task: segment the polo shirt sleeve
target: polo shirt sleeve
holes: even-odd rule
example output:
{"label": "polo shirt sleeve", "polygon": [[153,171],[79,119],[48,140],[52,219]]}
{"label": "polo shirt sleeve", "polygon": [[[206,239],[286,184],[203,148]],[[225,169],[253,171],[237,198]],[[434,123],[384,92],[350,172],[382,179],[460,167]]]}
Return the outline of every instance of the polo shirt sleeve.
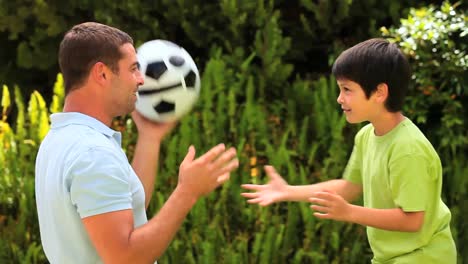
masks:
{"label": "polo shirt sleeve", "polygon": [[436,189],[436,182],[430,178],[430,172],[431,168],[427,161],[422,155],[412,154],[407,154],[393,161],[389,164],[390,178],[390,186],[393,199],[396,205],[406,212],[425,211],[428,204],[431,200],[431,196],[433,196]]}
{"label": "polo shirt sleeve", "polygon": [[129,170],[127,162],[122,162],[122,157],[114,150],[104,147],[95,147],[81,154],[72,164],[69,170],[69,175],[71,180],[70,189],[70,195],[72,204],[76,207],[81,218],[109,212],[128,209],[132,209],[132,199],[129,181]]}

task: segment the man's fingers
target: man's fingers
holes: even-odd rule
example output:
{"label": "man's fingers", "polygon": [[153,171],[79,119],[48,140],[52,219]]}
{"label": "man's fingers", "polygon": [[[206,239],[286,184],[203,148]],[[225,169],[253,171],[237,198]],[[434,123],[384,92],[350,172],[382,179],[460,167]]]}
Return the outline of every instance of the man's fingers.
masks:
{"label": "man's fingers", "polygon": [[194,147],[195,146],[191,145],[188,150],[188,152],[185,157],[182,163],[182,164],[193,161],[196,152]]}
{"label": "man's fingers", "polygon": [[217,182],[220,184],[222,184],[228,180],[230,179],[230,173],[226,173],[222,175],[217,178]]}
{"label": "man's fingers", "polygon": [[216,171],[215,175],[222,175],[228,173],[229,173],[239,167],[239,162],[237,158],[236,158],[232,160],[228,163],[228,164],[221,168],[217,171]]}
{"label": "man's fingers", "polygon": [[225,164],[234,158],[235,158],[237,153],[236,152],[235,148],[232,147],[230,148],[219,156],[213,163],[214,167],[216,168],[224,166]]}
{"label": "man's fingers", "polygon": [[201,163],[207,163],[211,162],[222,153],[225,151],[225,145],[222,143],[212,148],[207,152],[198,158],[197,161]]}

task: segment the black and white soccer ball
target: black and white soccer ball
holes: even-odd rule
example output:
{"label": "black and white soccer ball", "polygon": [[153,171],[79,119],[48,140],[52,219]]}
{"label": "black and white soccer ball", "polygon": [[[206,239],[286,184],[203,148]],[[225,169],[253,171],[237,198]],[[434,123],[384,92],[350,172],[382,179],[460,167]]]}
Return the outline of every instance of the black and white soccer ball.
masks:
{"label": "black and white soccer ball", "polygon": [[148,119],[158,122],[165,122],[178,120],[192,109],[199,96],[200,90],[200,79],[198,69],[193,59],[187,51],[175,43],[165,40],[158,39],[146,42],[137,48],[137,58],[140,65],[140,70],[144,76],[144,84],[139,87],[138,98],[135,109]]}

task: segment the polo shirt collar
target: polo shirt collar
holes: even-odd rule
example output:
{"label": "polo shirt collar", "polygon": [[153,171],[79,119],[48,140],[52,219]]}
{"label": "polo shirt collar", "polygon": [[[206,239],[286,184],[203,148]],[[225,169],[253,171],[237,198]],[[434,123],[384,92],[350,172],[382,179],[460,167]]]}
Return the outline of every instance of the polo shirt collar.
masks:
{"label": "polo shirt collar", "polygon": [[87,126],[103,134],[108,137],[112,137],[116,139],[119,144],[121,143],[121,133],[110,128],[106,125],[93,117],[77,112],[65,112],[61,113],[55,113],[50,116],[51,120],[51,128],[58,128],[74,124],[83,125]]}

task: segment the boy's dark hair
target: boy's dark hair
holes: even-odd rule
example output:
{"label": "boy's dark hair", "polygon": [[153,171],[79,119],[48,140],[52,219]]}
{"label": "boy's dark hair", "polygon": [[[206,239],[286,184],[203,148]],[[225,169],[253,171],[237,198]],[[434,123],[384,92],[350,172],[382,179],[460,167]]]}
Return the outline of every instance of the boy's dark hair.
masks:
{"label": "boy's dark hair", "polygon": [[65,94],[79,87],[86,79],[92,66],[98,62],[102,62],[108,66],[114,73],[119,73],[118,62],[123,56],[120,50],[121,46],[127,43],[133,44],[133,39],[126,33],[116,28],[93,22],[88,22],[76,25],[66,33],[60,45],[59,52],[59,64],[65,83]]}
{"label": "boy's dark hair", "polygon": [[385,83],[388,87],[388,97],[385,103],[386,109],[391,112],[396,112],[401,111],[410,80],[410,66],[405,56],[399,49],[396,44],[380,38],[374,38],[360,43],[344,51],[336,60],[333,65],[332,72],[337,80],[342,79],[346,79],[358,83],[363,89],[368,99],[375,91],[380,83]]}

